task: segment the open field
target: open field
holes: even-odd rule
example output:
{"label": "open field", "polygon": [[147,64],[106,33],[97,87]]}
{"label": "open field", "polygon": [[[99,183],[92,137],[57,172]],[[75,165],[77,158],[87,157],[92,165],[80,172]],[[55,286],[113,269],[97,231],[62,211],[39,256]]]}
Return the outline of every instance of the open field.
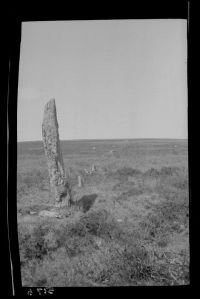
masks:
{"label": "open field", "polygon": [[[67,210],[62,207],[59,218],[53,217],[42,217],[37,214],[43,210],[49,210],[53,208],[53,199],[50,194],[47,168],[42,141],[18,143],[17,191],[18,223],[22,280],[23,286],[51,286],[55,287],[76,286],[94,286],[181,285],[189,284],[189,218],[188,157],[187,140],[134,139],[132,140],[106,140],[62,141],[61,145],[66,171],[73,189],[75,203]],[[82,176],[84,183],[83,187],[79,189],[77,178],[78,174]],[[96,170],[90,174],[83,170],[90,169],[92,165],[96,165]]]}

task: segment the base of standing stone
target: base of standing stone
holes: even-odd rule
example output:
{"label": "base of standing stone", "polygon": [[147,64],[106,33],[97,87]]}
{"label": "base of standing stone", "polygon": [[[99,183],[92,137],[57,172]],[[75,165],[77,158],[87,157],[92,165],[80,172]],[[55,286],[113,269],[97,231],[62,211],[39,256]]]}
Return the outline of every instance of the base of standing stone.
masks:
{"label": "base of standing stone", "polygon": [[55,204],[55,208],[62,208],[70,206],[65,202],[61,201],[60,202],[56,202]]}

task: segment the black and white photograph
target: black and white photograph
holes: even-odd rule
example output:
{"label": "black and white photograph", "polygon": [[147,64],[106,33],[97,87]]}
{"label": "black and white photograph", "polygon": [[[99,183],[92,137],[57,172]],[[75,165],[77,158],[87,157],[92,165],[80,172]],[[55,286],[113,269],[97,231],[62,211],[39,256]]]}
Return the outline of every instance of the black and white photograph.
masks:
{"label": "black and white photograph", "polygon": [[159,286],[184,286],[190,284],[189,268],[190,264],[188,144],[187,23],[187,19],[147,19],[115,19],[30,21],[22,22],[20,50],[17,104],[17,226],[22,286],[30,288],[83,287]]}

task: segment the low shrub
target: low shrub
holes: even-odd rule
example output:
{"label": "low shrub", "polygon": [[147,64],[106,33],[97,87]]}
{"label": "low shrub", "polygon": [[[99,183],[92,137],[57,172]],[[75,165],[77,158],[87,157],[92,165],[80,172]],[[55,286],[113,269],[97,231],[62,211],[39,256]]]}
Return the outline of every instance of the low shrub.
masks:
{"label": "low shrub", "polygon": [[111,219],[109,219],[110,215],[106,210],[100,210],[98,211],[93,211],[81,217],[79,221],[76,225],[76,226],[79,225],[83,226],[86,232],[91,235],[98,236],[102,235],[103,233],[106,234],[108,233],[108,228],[106,227],[110,225],[110,230],[112,230],[111,225]]}
{"label": "low shrub", "polygon": [[93,239],[90,235],[88,235],[84,237],[75,236],[67,238],[64,246],[67,254],[69,257],[73,257],[94,251],[95,243]]}
{"label": "low shrub", "polygon": [[[96,256],[96,261],[98,270],[94,275],[94,281],[100,283],[113,286],[118,285],[138,285],[142,281],[148,279],[152,270],[152,266],[147,251],[137,243],[135,242],[126,246],[120,246],[116,243],[111,242],[105,246],[100,249]],[[99,265],[103,265],[103,267]]]}
{"label": "low shrub", "polygon": [[116,172],[117,175],[119,175],[119,177],[124,176],[137,176],[142,174],[142,172],[140,170],[131,168],[132,167],[125,167],[118,169]]}
{"label": "low shrub", "polygon": [[[180,231],[180,225],[188,225],[188,201],[187,197],[184,192],[181,195],[180,192],[169,192],[169,189],[165,196],[168,198],[158,203],[152,207],[152,212],[150,213],[141,221],[140,226],[146,239],[153,241],[158,241],[163,238],[167,240],[167,236],[171,233]],[[161,241],[160,245],[163,242]],[[168,241],[164,242],[165,243]]]}
{"label": "low shrub", "polygon": [[164,166],[166,167],[162,167],[160,171],[159,170],[160,175],[165,176],[171,176],[175,174],[179,174],[179,170],[180,171],[178,167],[168,167]]}
{"label": "low shrub", "polygon": [[58,244],[55,236],[51,230],[51,226],[47,223],[45,226],[43,222],[43,224],[39,224],[30,231],[30,230],[25,228],[25,227],[20,226],[18,229],[19,246],[21,262],[23,264],[32,259],[43,259],[44,255],[45,255],[50,251],[58,247]]}
{"label": "low shrub", "polygon": [[158,170],[154,168],[152,168],[148,169],[144,174],[144,177],[158,177],[160,174],[159,170]]}

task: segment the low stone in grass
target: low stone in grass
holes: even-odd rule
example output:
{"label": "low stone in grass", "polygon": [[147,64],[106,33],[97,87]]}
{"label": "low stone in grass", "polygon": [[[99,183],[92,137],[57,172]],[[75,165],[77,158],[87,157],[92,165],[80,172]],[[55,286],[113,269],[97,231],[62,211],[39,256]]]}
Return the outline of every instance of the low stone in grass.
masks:
{"label": "low stone in grass", "polygon": [[61,218],[60,214],[57,212],[52,210],[52,211],[51,211],[44,210],[40,211],[38,215],[42,217],[52,217]]}

